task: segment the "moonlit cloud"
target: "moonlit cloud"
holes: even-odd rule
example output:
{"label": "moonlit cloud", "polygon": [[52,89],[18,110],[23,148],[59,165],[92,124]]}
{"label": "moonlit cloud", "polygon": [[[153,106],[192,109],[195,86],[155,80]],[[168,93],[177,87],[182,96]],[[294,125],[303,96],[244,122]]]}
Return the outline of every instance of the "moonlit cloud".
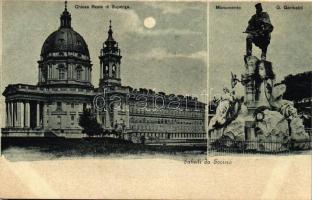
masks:
{"label": "moonlit cloud", "polygon": [[134,58],[139,59],[143,59],[141,58],[148,59],[152,59],[161,60],[174,58],[172,59],[178,59],[182,58],[199,60],[205,63],[207,62],[207,52],[205,51],[200,51],[188,54],[171,53],[169,52],[165,49],[157,48],[155,48],[151,50],[151,51],[143,53],[136,54],[132,55]]}
{"label": "moonlit cloud", "polygon": [[149,30],[140,28],[136,30],[137,33],[145,35],[165,35],[169,34],[180,35],[197,35],[202,34],[202,32],[198,32],[190,30],[183,30],[175,29],[171,28],[167,29]]}
{"label": "moonlit cloud", "polygon": [[168,3],[160,2],[155,2],[149,5],[152,7],[158,9],[160,9],[162,14],[179,14],[184,10],[188,8],[189,7],[185,6],[173,7],[167,4]]}
{"label": "moonlit cloud", "polygon": [[[135,33],[148,36],[148,35],[152,36],[173,34],[178,35],[195,35],[204,34],[203,32],[190,29],[189,27],[185,27],[185,29],[178,29],[173,27],[165,29],[156,28],[151,30],[152,29],[146,29],[144,26],[144,19],[141,19],[135,11],[131,10],[132,11],[118,11],[120,17],[126,18],[128,20],[123,22],[117,21],[118,27],[121,30],[117,33],[121,34]],[[157,17],[156,20],[157,22]]]}

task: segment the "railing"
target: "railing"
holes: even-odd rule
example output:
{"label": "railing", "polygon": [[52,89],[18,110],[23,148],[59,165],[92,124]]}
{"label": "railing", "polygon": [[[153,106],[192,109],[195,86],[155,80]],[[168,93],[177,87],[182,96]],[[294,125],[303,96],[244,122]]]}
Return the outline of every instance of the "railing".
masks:
{"label": "railing", "polygon": [[296,141],[290,138],[291,137],[283,139],[285,140],[264,141],[254,137],[254,140],[234,140],[228,137],[212,138],[209,135],[208,144],[208,153],[263,153],[274,154],[279,153],[277,154],[284,153],[290,153],[298,151],[306,151],[312,149],[312,128],[305,128],[306,134],[307,132],[310,138],[300,141]]}
{"label": "railing", "polygon": [[290,153],[295,151],[310,150],[312,149],[312,142],[311,137],[309,140],[303,141],[296,141],[290,140],[286,142],[270,141],[236,141],[229,139],[212,139],[208,140],[208,152],[211,153],[217,153],[215,152],[224,153],[264,153],[271,154]]}

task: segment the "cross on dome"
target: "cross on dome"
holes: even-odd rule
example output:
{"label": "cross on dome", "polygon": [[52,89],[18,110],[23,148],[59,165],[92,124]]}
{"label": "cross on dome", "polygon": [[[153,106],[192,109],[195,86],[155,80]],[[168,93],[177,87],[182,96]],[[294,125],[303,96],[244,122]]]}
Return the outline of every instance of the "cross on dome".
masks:
{"label": "cross on dome", "polygon": [[65,7],[63,12],[61,16],[61,29],[62,27],[65,28],[71,28],[71,16],[69,12],[67,10],[67,1],[65,1]]}

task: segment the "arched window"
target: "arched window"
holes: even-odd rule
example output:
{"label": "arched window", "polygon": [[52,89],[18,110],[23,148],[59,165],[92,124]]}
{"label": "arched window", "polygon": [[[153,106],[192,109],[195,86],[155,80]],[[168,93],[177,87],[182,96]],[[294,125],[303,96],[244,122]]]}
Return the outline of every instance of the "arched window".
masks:
{"label": "arched window", "polygon": [[77,79],[80,80],[81,78],[81,70],[77,70]]}
{"label": "arched window", "polygon": [[65,78],[65,69],[64,65],[60,65],[58,66],[59,74],[59,80],[64,80]]}
{"label": "arched window", "polygon": [[76,68],[76,76],[77,80],[81,80],[82,78],[82,72],[83,70],[81,66],[79,64]]}
{"label": "arched window", "polygon": [[108,65],[105,65],[104,72],[104,76],[108,76],[109,72],[109,68]]}
{"label": "arched window", "polygon": [[116,67],[115,63],[112,67],[112,77],[115,78],[116,78]]}
{"label": "arched window", "polygon": [[47,70],[43,68],[41,69],[42,73],[41,71],[42,74],[41,81],[44,82],[46,81],[47,75]]}

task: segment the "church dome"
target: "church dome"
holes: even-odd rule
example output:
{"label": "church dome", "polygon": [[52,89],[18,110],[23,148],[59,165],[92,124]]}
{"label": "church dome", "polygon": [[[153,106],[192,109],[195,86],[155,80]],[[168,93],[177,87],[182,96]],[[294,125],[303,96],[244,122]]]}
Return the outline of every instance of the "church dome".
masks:
{"label": "church dome", "polygon": [[61,26],[61,28],[51,34],[50,35],[45,41],[42,47],[41,54],[44,57],[50,53],[55,52],[74,52],[79,53],[85,55],[89,57],[89,52],[88,47],[85,41],[82,36],[71,28],[62,28]]}
{"label": "church dome", "polygon": [[65,9],[61,16],[60,21],[60,28],[56,31],[49,35],[47,39],[45,41],[42,47],[41,54],[42,57],[44,57],[50,53],[59,52],[73,52],[81,54],[89,57],[89,52],[88,47],[85,41],[81,35],[72,29],[71,24],[71,16],[69,12],[67,11],[67,7],[65,4]]}
{"label": "church dome", "polygon": [[43,86],[47,85],[55,87],[76,87],[86,87],[88,88],[93,87],[91,81],[91,76],[92,66],[89,54],[88,46],[82,36],[71,27],[71,14],[67,10],[67,1],[65,1],[65,9],[61,15],[60,20],[60,26],[57,30],[50,34],[44,42],[42,47],[40,59],[38,62],[39,66],[39,79],[38,84]]}

